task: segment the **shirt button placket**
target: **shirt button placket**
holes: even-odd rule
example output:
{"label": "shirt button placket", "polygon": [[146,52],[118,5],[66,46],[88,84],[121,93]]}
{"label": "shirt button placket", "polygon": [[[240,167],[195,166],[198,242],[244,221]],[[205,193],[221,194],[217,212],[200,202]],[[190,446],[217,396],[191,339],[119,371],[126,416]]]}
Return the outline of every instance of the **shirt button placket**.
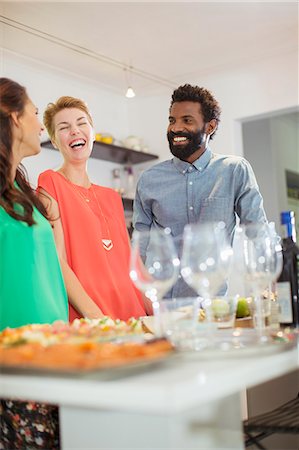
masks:
{"label": "shirt button placket", "polygon": [[188,217],[188,221],[189,223],[194,222],[194,215],[193,198],[193,181],[191,180],[192,176],[193,168],[192,166],[188,168],[187,175],[187,199]]}

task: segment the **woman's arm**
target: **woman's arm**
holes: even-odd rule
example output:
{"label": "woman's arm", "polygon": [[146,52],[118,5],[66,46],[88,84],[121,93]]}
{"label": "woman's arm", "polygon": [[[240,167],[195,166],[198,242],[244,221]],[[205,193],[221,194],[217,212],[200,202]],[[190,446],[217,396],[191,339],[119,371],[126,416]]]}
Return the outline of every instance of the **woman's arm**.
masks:
{"label": "woman's arm", "polygon": [[148,316],[153,315],[153,309],[152,302],[146,297],[145,296],[143,293],[142,296],[144,304],[145,310]]}
{"label": "woman's arm", "polygon": [[[145,294],[138,290],[138,291],[140,294],[144,305],[145,311],[148,316],[153,315],[153,308],[152,303],[145,295]],[[128,245],[131,252],[131,241],[130,236],[128,231],[127,229]],[[136,289],[137,291],[137,288]]]}
{"label": "woman's arm", "polygon": [[59,207],[57,201],[41,188],[39,188],[39,197],[45,206],[47,210],[53,230],[57,250],[69,300],[72,305],[83,317],[94,318],[98,318],[103,316],[103,313],[93,300],[89,296],[84,289],[77,277],[68,264],[67,260],[66,253],[63,229],[60,214]]}

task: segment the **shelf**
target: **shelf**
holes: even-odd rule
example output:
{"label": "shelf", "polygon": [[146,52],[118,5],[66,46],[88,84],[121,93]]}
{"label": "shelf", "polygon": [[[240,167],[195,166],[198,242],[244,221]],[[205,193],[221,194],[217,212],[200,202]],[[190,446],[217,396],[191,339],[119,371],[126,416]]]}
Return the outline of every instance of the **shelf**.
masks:
{"label": "shelf", "polygon": [[[117,163],[122,164],[137,164],[156,159],[158,159],[157,155],[139,151],[134,150],[123,147],[113,145],[95,141],[94,144],[92,153],[90,158],[94,158]],[[47,140],[49,141],[42,142],[41,146],[49,149],[56,150],[51,143],[51,141]]]}

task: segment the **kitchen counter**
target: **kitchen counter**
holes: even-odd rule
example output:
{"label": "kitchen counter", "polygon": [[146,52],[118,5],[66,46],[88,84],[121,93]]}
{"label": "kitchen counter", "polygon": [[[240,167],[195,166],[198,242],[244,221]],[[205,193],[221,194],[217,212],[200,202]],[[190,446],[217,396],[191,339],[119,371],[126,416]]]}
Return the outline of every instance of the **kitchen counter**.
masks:
{"label": "kitchen counter", "polygon": [[6,374],[2,374],[0,380],[0,392],[2,397],[12,397],[60,404],[62,442],[63,450],[95,448],[104,449],[173,449],[177,448],[194,449],[218,449],[222,448],[237,449],[243,448],[240,394],[245,389],[298,369],[299,365],[298,346],[289,350],[268,354],[264,352],[245,355],[240,352],[238,357],[224,356],[215,360],[210,357],[201,357],[200,353],[193,356],[176,356],[160,364],[143,368],[141,372],[112,371],[100,373],[89,378]]}

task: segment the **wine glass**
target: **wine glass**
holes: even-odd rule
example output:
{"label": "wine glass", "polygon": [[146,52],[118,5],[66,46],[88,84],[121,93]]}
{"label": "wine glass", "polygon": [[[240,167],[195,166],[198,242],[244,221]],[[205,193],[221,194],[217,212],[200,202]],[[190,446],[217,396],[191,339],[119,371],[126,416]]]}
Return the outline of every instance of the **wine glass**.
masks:
{"label": "wine glass", "polygon": [[276,289],[275,284],[282,270],[283,266],[283,255],[281,241],[281,237],[276,233],[275,226],[275,222],[269,222],[269,227],[271,248],[275,259],[274,264],[272,268],[272,274],[271,279],[269,283],[268,290],[268,296],[270,307],[270,314],[269,321],[268,325],[273,329],[277,330],[280,326],[280,306],[275,294]]}
{"label": "wine glass", "polygon": [[156,333],[160,334],[159,302],[174,284],[176,282],[179,272],[179,267],[180,263],[178,258],[173,240],[170,233],[170,228],[164,229],[154,229],[147,231],[134,231],[132,238],[132,245],[130,263],[130,276],[136,287],[144,293],[147,298],[151,300],[153,307]]}
{"label": "wine glass", "polygon": [[274,222],[270,222],[268,225],[269,229],[270,239],[271,250],[273,254],[274,259],[274,263],[271,267],[271,274],[272,272],[271,282],[269,286],[269,292],[271,295],[272,289],[272,283],[275,283],[281,272],[283,267],[283,255],[281,241],[281,237],[276,233],[275,224]]}
{"label": "wine glass", "polygon": [[254,301],[254,307],[255,325],[261,338],[265,336],[265,320],[266,316],[270,315],[270,299],[263,301],[261,294],[270,284],[276,278],[281,262],[277,240],[268,224],[262,223],[250,223],[252,224],[242,225],[236,230],[236,234],[241,238],[241,242],[242,254],[241,253],[242,263],[238,268],[239,272],[243,275],[245,283],[250,286],[253,293]]}
{"label": "wine glass", "polygon": [[226,282],[228,277],[232,253],[232,249],[228,241],[225,225],[222,221],[218,223],[214,223],[192,224],[185,226],[183,237],[183,247],[181,261],[181,273],[185,281],[204,299],[203,304],[206,311],[207,322],[212,322],[212,309],[211,311],[212,298],[217,294],[224,294],[227,289]]}

